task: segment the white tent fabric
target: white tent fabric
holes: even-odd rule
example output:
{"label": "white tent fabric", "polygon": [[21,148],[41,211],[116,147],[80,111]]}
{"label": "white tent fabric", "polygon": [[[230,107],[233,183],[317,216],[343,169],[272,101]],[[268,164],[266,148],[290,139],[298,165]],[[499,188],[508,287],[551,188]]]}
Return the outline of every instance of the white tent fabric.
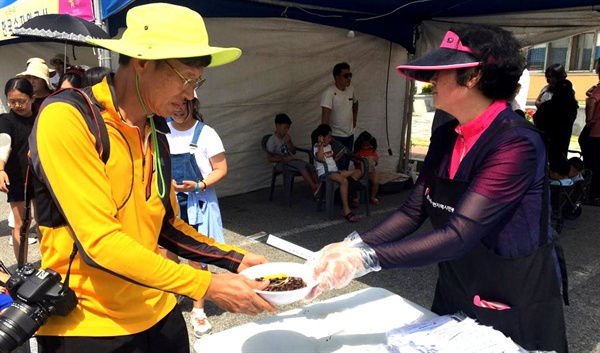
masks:
{"label": "white tent fabric", "polygon": [[436,18],[423,22],[417,49],[417,57],[437,48],[445,33],[452,25],[460,23],[498,25],[514,33],[520,41],[524,47],[540,44],[600,29],[600,6],[586,6],[573,8],[530,12],[510,13],[494,15],[467,17]]}
{"label": "white tent fabric", "polygon": [[[212,45],[240,47],[243,52],[242,57],[233,63],[205,70],[206,83],[198,91],[201,110],[207,124],[215,128],[223,140],[227,154],[229,173],[218,189],[218,195],[223,196],[247,192],[269,186],[271,166],[260,146],[261,136],[274,131],[274,118],[277,113],[287,113],[293,121],[290,131],[295,145],[310,148],[310,133],[320,124],[321,110],[319,105],[322,91],[333,82],[332,69],[335,64],[342,61],[348,62],[354,74],[352,83],[359,100],[359,108],[357,132],[368,129],[377,139],[382,151],[387,150],[386,133],[386,110],[391,149],[398,155],[405,96],[403,79],[395,70],[396,66],[405,61],[406,56],[404,48],[379,38],[359,33],[348,39],[346,30],[282,18],[243,19],[239,18],[207,18],[206,23]],[[397,157],[390,157],[392,161],[397,163]]]}
{"label": "white tent fabric", "polygon": [[[290,131],[295,145],[310,148],[310,134],[320,123],[321,116],[320,101],[322,91],[333,82],[332,69],[336,63],[344,61],[349,63],[354,74],[352,83],[359,100],[359,107],[357,134],[366,129],[376,137],[389,171],[395,169],[400,149],[400,133],[405,101],[404,79],[395,71],[395,67],[406,60],[406,49],[383,39],[359,33],[349,38],[346,30],[283,18],[207,18],[205,21],[212,45],[240,47],[243,52],[242,57],[231,64],[206,69],[203,76],[208,80],[198,91],[201,111],[207,124],[215,128],[223,141],[226,150],[229,170],[227,178],[217,187],[219,196],[239,194],[270,186],[271,166],[260,146],[260,140],[263,135],[274,131],[274,116],[282,112],[288,114],[293,122]],[[47,60],[64,49],[62,45],[50,43],[21,43],[0,47],[0,79],[3,84],[15,74],[24,70],[27,57],[40,56]],[[90,48],[76,48],[78,59],[77,64],[97,65],[97,59],[92,56],[84,58],[84,52],[92,52]],[[386,116],[391,148],[395,155],[387,157],[387,151]],[[117,56],[113,55],[113,69],[116,69]]]}
{"label": "white tent fabric", "polygon": [[[224,143],[228,155],[229,175],[217,190],[220,196],[233,195],[267,187],[270,180],[270,166],[260,147],[260,137],[274,130],[273,120],[276,113],[285,112],[294,120],[290,131],[297,146],[310,147],[310,133],[320,122],[320,99],[322,91],[334,81],[330,71],[337,62],[347,61],[354,71],[353,84],[360,103],[357,133],[367,129],[378,139],[384,166],[389,170],[395,170],[401,148],[401,133],[405,112],[405,99],[410,97],[405,90],[405,80],[395,72],[395,67],[408,59],[405,49],[386,40],[357,32],[351,38],[346,30],[283,18],[206,18],[206,24],[213,45],[240,47],[243,51],[242,57],[232,64],[207,69],[204,76],[209,80],[199,91],[201,110],[206,122],[217,130]],[[423,23],[417,47],[419,55],[436,48],[447,29],[454,23],[479,23],[498,24],[516,33],[525,45],[541,43],[597,29],[600,25],[599,14],[590,7],[565,10],[459,18],[437,18]],[[50,43],[22,43],[0,47],[0,79],[2,83],[24,69],[26,59],[34,55],[49,58],[63,50],[62,45]],[[98,61],[90,48],[76,48],[79,60],[75,63],[95,66]],[[389,147],[396,156],[388,156],[385,151]],[[3,103],[0,111],[7,108]],[[386,143],[389,134],[390,146]]]}

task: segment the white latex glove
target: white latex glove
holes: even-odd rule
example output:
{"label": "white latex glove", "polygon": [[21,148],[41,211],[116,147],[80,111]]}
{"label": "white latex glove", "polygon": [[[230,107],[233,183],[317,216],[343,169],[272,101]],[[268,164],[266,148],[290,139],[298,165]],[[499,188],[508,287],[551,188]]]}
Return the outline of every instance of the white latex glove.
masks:
{"label": "white latex glove", "polygon": [[314,278],[317,278],[318,283],[313,289],[306,299],[311,300],[315,298],[326,290],[333,289],[339,289],[349,284],[351,280],[362,276],[370,272],[380,270],[379,261],[373,249],[363,242],[357,232],[352,232],[344,241],[327,245],[317,253],[314,260],[308,262],[309,265],[314,267]]}

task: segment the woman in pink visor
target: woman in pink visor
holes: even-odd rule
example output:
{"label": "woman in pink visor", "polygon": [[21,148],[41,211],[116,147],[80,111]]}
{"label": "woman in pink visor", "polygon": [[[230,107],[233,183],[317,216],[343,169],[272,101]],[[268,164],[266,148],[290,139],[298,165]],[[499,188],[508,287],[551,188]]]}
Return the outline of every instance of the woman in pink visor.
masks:
{"label": "woman in pink visor", "polygon": [[[359,235],[355,232],[341,242],[323,247],[315,265],[315,276],[320,275],[320,283],[311,294],[313,298],[325,290],[345,286],[354,278],[382,269],[414,267],[437,263],[440,270],[431,311],[441,315],[463,312],[483,325],[493,326],[525,349],[562,352],[568,351],[562,302],[568,303],[566,275],[561,248],[554,242],[549,216],[546,147],[537,130],[512,110],[507,101],[514,93],[525,64],[519,45],[513,34],[498,27],[484,26],[465,26],[450,29],[438,49],[412,62],[396,67],[399,73],[411,79],[432,83],[435,106],[457,118],[436,129],[422,169],[414,187],[404,204],[381,223]],[[428,217],[434,227],[428,231],[416,232]]]}

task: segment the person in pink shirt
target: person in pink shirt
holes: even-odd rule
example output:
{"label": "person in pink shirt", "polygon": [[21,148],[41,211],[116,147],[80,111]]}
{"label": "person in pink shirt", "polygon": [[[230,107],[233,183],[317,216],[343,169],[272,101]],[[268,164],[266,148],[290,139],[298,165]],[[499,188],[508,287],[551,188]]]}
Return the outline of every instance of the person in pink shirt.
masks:
{"label": "person in pink shirt", "polygon": [[[367,158],[369,165],[369,171],[368,176],[371,186],[370,203],[374,205],[379,205],[379,201],[377,198],[377,194],[379,186],[379,178],[375,168],[378,164],[380,158],[377,152],[377,141],[368,131],[363,131],[357,138],[354,144],[354,149],[353,153],[357,156]],[[354,164],[356,169],[361,169],[363,164],[355,160]]]}
{"label": "person in pink shirt", "polygon": [[[592,170],[592,179],[588,195],[585,203],[591,205],[600,206],[600,103],[600,85],[595,85],[587,92],[588,96],[586,100],[586,124],[580,135],[579,140],[586,169]],[[600,60],[596,62],[596,72],[600,79]]]}

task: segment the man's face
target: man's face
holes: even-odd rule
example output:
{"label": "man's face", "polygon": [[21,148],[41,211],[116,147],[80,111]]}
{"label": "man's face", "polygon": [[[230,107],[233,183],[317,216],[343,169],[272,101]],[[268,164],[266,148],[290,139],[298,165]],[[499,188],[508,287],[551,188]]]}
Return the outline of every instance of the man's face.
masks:
{"label": "man's face", "polygon": [[146,62],[138,72],[140,90],[145,104],[150,112],[165,117],[180,115],[185,111],[189,112],[186,106],[186,101],[194,99],[194,89],[193,85],[184,85],[185,81],[194,82],[203,74],[205,68],[198,68],[186,66],[176,59],[169,59],[169,60]]}
{"label": "man's face", "polygon": [[348,69],[342,69],[342,70],[339,75],[335,76],[335,78],[336,86],[349,87],[351,83],[352,75],[351,71]]}
{"label": "man's face", "polygon": [[290,126],[289,124],[276,124],[276,131],[277,135],[281,136],[285,136],[288,133]]}
{"label": "man's face", "polygon": [[64,62],[57,60],[56,60],[52,62],[52,66],[59,76],[62,76],[64,73]]}

